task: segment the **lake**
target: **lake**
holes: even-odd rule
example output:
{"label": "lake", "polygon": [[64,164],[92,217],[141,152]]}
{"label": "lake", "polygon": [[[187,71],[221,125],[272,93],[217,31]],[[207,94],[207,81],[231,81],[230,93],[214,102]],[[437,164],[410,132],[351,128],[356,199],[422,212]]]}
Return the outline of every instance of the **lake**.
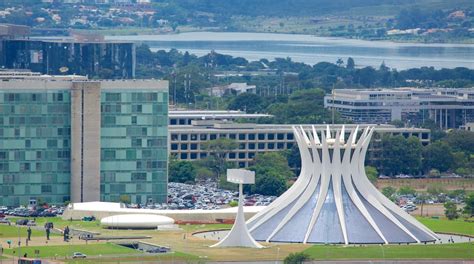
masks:
{"label": "lake", "polygon": [[201,56],[206,54],[213,50],[219,53],[242,57],[252,61],[264,58],[271,60],[277,57],[282,58],[290,57],[294,61],[314,64],[323,61],[335,63],[340,58],[346,61],[348,57],[352,57],[355,61],[357,67],[371,66],[379,67],[383,61],[390,68],[403,69],[426,66],[432,66],[436,68],[448,68],[463,67],[474,68],[474,44],[437,44],[399,43],[384,41],[368,41],[352,39],[318,37],[307,35],[260,33],[205,32],[187,33],[164,35],[116,36],[106,36],[107,40],[120,40],[142,42],[148,44],[152,50],[169,49],[173,48]]}

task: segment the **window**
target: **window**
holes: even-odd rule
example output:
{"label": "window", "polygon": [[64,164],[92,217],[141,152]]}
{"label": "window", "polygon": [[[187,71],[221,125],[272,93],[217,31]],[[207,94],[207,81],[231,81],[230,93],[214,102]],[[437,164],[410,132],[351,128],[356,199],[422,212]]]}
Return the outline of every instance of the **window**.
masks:
{"label": "window", "polygon": [[265,149],[265,143],[258,143],[258,149],[261,150]]}
{"label": "window", "polygon": [[245,149],[245,143],[240,143],[239,145],[239,149]]}
{"label": "window", "polygon": [[141,147],[142,145],[142,139],[138,138],[132,138],[132,147]]}
{"label": "window", "polygon": [[284,140],[284,134],[280,133],[277,134],[277,139],[280,140]]}
{"label": "window", "polygon": [[291,133],[287,133],[287,139],[289,140],[293,140],[294,139],[294,135]]}
{"label": "window", "polygon": [[255,143],[249,143],[248,145],[248,149],[253,149],[251,150],[255,149]]}
{"label": "window", "polygon": [[229,154],[229,159],[235,159],[236,157],[236,153],[232,152],[230,153]]}
{"label": "window", "polygon": [[261,140],[265,140],[265,134],[261,133],[258,134],[258,139]]}
{"label": "window", "polygon": [[50,185],[42,185],[41,188],[41,192],[44,193],[51,193],[52,191],[52,186]]}
{"label": "window", "polygon": [[245,159],[245,153],[244,152],[240,152],[238,155],[239,159]]}
{"label": "window", "polygon": [[284,143],[277,143],[277,149],[284,149]]}
{"label": "window", "polygon": [[200,134],[200,140],[203,141],[207,140],[207,134]]}
{"label": "window", "polygon": [[214,140],[218,137],[217,136],[216,134],[210,134],[210,140]]}
{"label": "window", "polygon": [[181,125],[185,125],[185,121],[187,120],[184,119],[179,119],[179,124]]}
{"label": "window", "polygon": [[193,150],[197,150],[197,147],[198,145],[194,143],[192,144],[190,144],[190,149]]}
{"label": "window", "polygon": [[275,139],[275,135],[273,134],[268,134],[267,136],[268,140],[274,140]]}
{"label": "window", "polygon": [[239,134],[239,140],[245,140],[246,139],[246,135],[244,134]]}
{"label": "window", "polygon": [[115,159],[115,151],[113,150],[104,150],[104,158],[107,159]]}
{"label": "window", "polygon": [[188,155],[187,153],[181,153],[180,158],[183,160],[187,159]]}
{"label": "window", "polygon": [[255,157],[255,153],[253,152],[249,152],[248,154],[248,158],[253,159]]}
{"label": "window", "polygon": [[200,158],[202,159],[207,157],[207,153],[200,153]]}
{"label": "window", "polygon": [[171,150],[177,150],[178,148],[178,144],[174,143],[172,144],[171,145]]}
{"label": "window", "polygon": [[142,105],[132,105],[132,113],[141,113],[142,111]]}
{"label": "window", "polygon": [[57,147],[57,140],[47,140],[47,147],[50,148]]}
{"label": "window", "polygon": [[121,94],[119,93],[106,93],[106,98],[104,99],[108,102],[116,102],[121,100]]}
{"label": "window", "polygon": [[190,137],[192,141],[196,141],[197,139],[197,134],[191,134]]}
{"label": "window", "polygon": [[190,155],[190,159],[197,159],[197,153],[191,153]]}
{"label": "window", "polygon": [[275,148],[275,144],[273,143],[268,143],[268,149],[274,149]]}
{"label": "window", "polygon": [[236,134],[229,134],[229,138],[232,139],[236,139]]}
{"label": "window", "polygon": [[177,120],[175,119],[170,119],[170,125],[176,125],[177,124]]}
{"label": "window", "polygon": [[250,140],[255,140],[255,134],[248,134],[249,141]]}
{"label": "window", "polygon": [[137,124],[137,116],[132,116],[131,119],[131,123],[133,124]]}
{"label": "window", "polygon": [[181,140],[185,141],[188,140],[188,135],[186,134],[181,134]]}
{"label": "window", "polygon": [[147,180],[147,176],[145,172],[134,172],[133,174],[132,172],[131,179],[133,181],[145,181]]}
{"label": "window", "polygon": [[187,150],[188,149],[188,145],[186,144],[181,144],[181,150]]}
{"label": "window", "polygon": [[135,160],[137,155],[136,154],[136,150],[126,150],[126,159],[129,160]]}

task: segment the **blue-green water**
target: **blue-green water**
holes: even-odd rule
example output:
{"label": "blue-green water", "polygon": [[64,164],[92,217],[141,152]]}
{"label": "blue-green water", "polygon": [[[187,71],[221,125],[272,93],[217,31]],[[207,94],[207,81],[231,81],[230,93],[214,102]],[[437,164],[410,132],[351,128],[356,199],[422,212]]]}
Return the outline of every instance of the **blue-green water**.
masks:
{"label": "blue-green water", "polygon": [[345,62],[348,57],[353,57],[358,67],[368,66],[379,67],[383,61],[390,68],[403,69],[426,66],[432,66],[436,68],[448,68],[463,67],[474,68],[474,44],[436,44],[398,43],[383,41],[367,41],[351,39],[317,37],[305,35],[258,33],[193,32],[189,33],[162,35],[122,36],[108,36],[106,39],[134,41],[147,43],[154,50],[163,49],[168,50],[172,48],[192,53],[200,56],[209,53],[212,49],[219,53],[242,57],[251,60],[257,60],[264,58],[272,60],[276,57],[284,58],[289,57],[294,61],[314,64],[322,61],[335,62],[341,57]]}

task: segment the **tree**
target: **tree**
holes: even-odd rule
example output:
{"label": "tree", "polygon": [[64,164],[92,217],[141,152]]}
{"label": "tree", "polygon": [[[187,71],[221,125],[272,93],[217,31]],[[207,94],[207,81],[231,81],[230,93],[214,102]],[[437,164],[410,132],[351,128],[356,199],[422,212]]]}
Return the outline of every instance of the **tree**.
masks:
{"label": "tree", "polygon": [[416,192],[412,187],[408,186],[403,186],[399,188],[398,193],[401,195],[414,195]]}
{"label": "tree", "polygon": [[454,159],[451,147],[445,142],[441,141],[437,141],[433,143],[424,147],[423,150],[423,167],[424,171],[429,171],[432,169],[436,169],[441,172],[444,172],[450,169],[454,162]]}
{"label": "tree", "polygon": [[414,137],[410,137],[407,139],[400,135],[396,136],[391,136],[385,135],[382,139],[382,159],[381,157],[382,171],[387,175],[395,175],[400,173],[411,174],[415,174],[419,172],[421,168],[422,146],[418,138]]}
{"label": "tree", "polygon": [[350,70],[351,70],[355,68],[355,63],[353,58],[351,57],[349,57],[347,61],[346,68]]}
{"label": "tree", "polygon": [[228,107],[228,109],[235,110],[242,110],[247,112],[248,113],[252,113],[261,112],[266,108],[265,103],[261,96],[251,93],[243,93],[233,98]]}
{"label": "tree", "polygon": [[248,169],[255,171],[256,177],[255,185],[250,186],[245,188],[253,193],[257,193],[267,195],[275,195],[277,196],[283,193],[287,188],[286,184],[289,178],[293,177],[293,173],[288,165],[288,161],[283,153],[275,152],[267,152],[269,153],[258,154],[255,160],[255,164]]}
{"label": "tree", "polygon": [[220,138],[208,141],[202,144],[202,148],[210,153],[211,157],[210,162],[214,164],[211,168],[216,174],[218,180],[223,173],[224,173],[227,167],[226,160],[227,155],[238,147],[238,143],[234,140],[226,138]]}
{"label": "tree", "polygon": [[371,166],[366,166],[365,168],[365,172],[368,178],[373,184],[377,181],[379,173],[378,172],[376,168]]}
{"label": "tree", "polygon": [[294,253],[290,253],[284,260],[284,264],[301,264],[308,260],[310,260],[310,256],[308,254],[301,252],[298,252]]}
{"label": "tree", "polygon": [[382,192],[387,198],[391,199],[396,192],[396,189],[390,186],[389,186],[382,188]]}
{"label": "tree", "polygon": [[174,182],[185,183],[194,182],[196,177],[196,172],[195,167],[194,167],[192,162],[188,161],[184,161],[178,160],[171,158],[169,164],[169,180],[170,182]]}
{"label": "tree", "polygon": [[457,207],[455,203],[449,201],[449,202],[444,203],[445,212],[445,216],[450,220],[453,220],[458,218],[459,217],[459,213],[457,209]]}
{"label": "tree", "polygon": [[429,198],[429,196],[427,194],[421,193],[417,195],[417,198],[416,198],[421,205],[420,211],[420,215],[423,216],[423,213],[424,205]]}
{"label": "tree", "polygon": [[270,170],[261,175],[256,179],[255,184],[255,192],[263,195],[267,195],[280,196],[286,189],[286,183],[287,181],[284,176],[273,170]]}
{"label": "tree", "polygon": [[465,199],[465,205],[463,209],[463,213],[470,217],[474,216],[474,192],[471,192]]}
{"label": "tree", "polygon": [[456,151],[461,151],[467,154],[474,154],[474,134],[470,131],[456,130],[448,133],[447,134],[446,138],[444,139],[450,147]]}

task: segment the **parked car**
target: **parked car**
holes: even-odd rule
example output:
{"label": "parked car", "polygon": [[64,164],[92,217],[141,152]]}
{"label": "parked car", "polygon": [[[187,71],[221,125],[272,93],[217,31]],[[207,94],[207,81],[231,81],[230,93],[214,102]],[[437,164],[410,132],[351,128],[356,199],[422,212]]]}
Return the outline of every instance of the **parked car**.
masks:
{"label": "parked car", "polygon": [[85,258],[88,257],[84,254],[80,252],[74,252],[72,258]]}

